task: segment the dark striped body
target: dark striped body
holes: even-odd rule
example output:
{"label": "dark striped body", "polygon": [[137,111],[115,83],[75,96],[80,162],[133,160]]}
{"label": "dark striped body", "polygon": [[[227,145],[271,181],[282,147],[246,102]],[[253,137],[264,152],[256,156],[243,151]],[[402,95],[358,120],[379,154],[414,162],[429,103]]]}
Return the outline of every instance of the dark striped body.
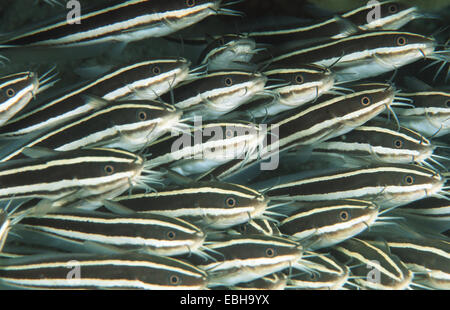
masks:
{"label": "dark striped body", "polygon": [[357,238],[353,238],[331,248],[331,253],[341,261],[350,262],[350,266],[355,265],[351,270],[352,274],[357,278],[352,279],[356,284],[368,289],[397,290],[407,289],[412,282],[413,275],[398,257],[381,248],[375,246],[366,241]]}
{"label": "dark striped body", "polygon": [[197,251],[204,241],[205,235],[199,228],[183,220],[154,214],[132,214],[128,216],[95,212],[73,212],[54,213],[39,217],[26,217],[20,221],[20,225],[32,230],[39,231],[69,239],[84,242],[89,241],[104,245],[116,246],[121,250],[139,249],[149,254],[169,256],[188,254]]}
{"label": "dark striped body", "polygon": [[80,17],[79,23],[72,23],[66,17],[61,21],[12,38],[0,43],[5,46],[44,46],[70,46],[85,45],[113,41],[129,42],[147,38],[164,36],[190,25],[216,13],[219,8],[220,1],[199,0],[193,3],[182,0],[132,0],[126,1],[114,0],[109,2],[106,6],[84,12]]}
{"label": "dark striped body", "polygon": [[403,127],[399,129],[394,124],[381,121],[371,121],[359,127],[344,135],[330,139],[315,146],[313,152],[317,152],[327,154],[331,153],[345,157],[350,157],[363,164],[382,162],[406,164],[421,163],[427,159],[432,155],[435,148],[430,141],[418,133]]}
{"label": "dark striped body", "polygon": [[135,99],[142,99],[151,100],[164,93],[187,76],[190,63],[184,59],[164,59],[162,60],[153,60],[141,62],[113,70],[92,81],[88,82],[81,86],[58,95],[39,107],[12,120],[5,126],[0,129],[0,136],[15,136],[35,132],[40,130],[52,128],[69,120],[76,118],[103,107],[105,103],[101,104],[94,98],[85,97],[91,95],[112,101]]}
{"label": "dark striped body", "polygon": [[423,167],[414,165],[398,165],[372,165],[364,168],[344,169],[338,172],[321,174],[308,178],[275,186],[267,191],[267,195],[274,198],[287,195],[289,197],[283,199],[293,199],[303,201],[332,200],[339,199],[358,199],[371,201],[382,207],[390,207],[403,205],[413,201],[439,193],[445,183],[445,179],[438,173]]}
{"label": "dark striped body", "polygon": [[142,213],[150,213],[182,218],[198,225],[203,226],[203,225],[218,229],[225,228],[243,223],[253,218],[256,218],[262,215],[267,206],[267,200],[262,194],[249,188],[239,185],[226,183],[212,182],[205,182],[195,184],[157,192],[158,193],[141,194],[119,197],[112,200],[135,212]]}
{"label": "dark striped body", "polygon": [[236,160],[240,163],[248,161],[249,159],[256,158],[258,148],[262,145],[267,133],[265,129],[256,125],[251,124],[231,123],[211,123],[201,126],[195,124],[194,128],[177,136],[167,135],[156,141],[145,149],[145,153],[149,153],[153,156],[148,160],[150,166],[168,168],[182,175],[198,175],[232,160]]}
{"label": "dark striped body", "polygon": [[[214,262],[200,264],[199,267],[208,271],[209,277],[209,286],[219,286],[223,285],[228,286],[239,283],[252,281],[256,279],[282,270],[289,267],[302,257],[302,247],[297,243],[281,237],[257,236],[252,236],[235,236],[227,238],[223,240],[213,242],[206,246],[214,251],[211,255],[218,260]],[[216,254],[217,251],[221,254]]]}
{"label": "dark striped body", "polygon": [[174,128],[178,125],[182,113],[171,106],[154,101],[144,101],[135,101],[112,103],[110,107],[105,108],[91,115],[82,118],[73,122],[70,122],[32,141],[28,144],[4,158],[4,159],[18,158],[25,147],[43,147],[49,149],[60,151],[68,151],[82,148],[97,147],[119,148],[125,150],[132,151],[136,151],[142,148],[160,136]]}
{"label": "dark striped body", "polygon": [[308,26],[294,27],[284,27],[285,29],[255,31],[248,33],[249,37],[255,39],[257,42],[274,44],[289,43],[296,40],[300,42],[311,40],[316,40],[319,38],[331,38],[335,39],[339,38],[346,37],[359,31],[364,31],[378,29],[393,30],[401,28],[405,24],[419,16],[417,8],[409,6],[405,4],[392,1],[384,1],[379,3],[380,9],[380,17],[369,21],[367,17],[373,15],[374,6],[369,3],[354,10],[320,23]]}
{"label": "dark striped body", "polygon": [[1,260],[0,273],[0,281],[4,284],[19,288],[46,289],[151,289],[155,290],[170,289],[202,289],[206,287],[207,281],[207,274],[195,267],[181,261],[164,257],[139,254],[124,254],[107,256],[95,254],[54,254],[52,255],[39,255],[5,260]]}
{"label": "dark striped body", "polygon": [[387,243],[392,253],[396,255],[414,272],[415,272],[414,281],[420,284],[436,289],[443,289],[448,290],[450,287],[450,245],[448,241],[435,239],[403,239],[391,240],[389,238]]}
{"label": "dark striped body", "polygon": [[[39,198],[44,198],[63,203],[104,194],[109,198],[113,192],[115,197],[125,190],[137,180],[143,168],[143,159],[129,152],[110,149],[91,149],[89,150],[79,150],[67,152],[56,152],[46,156],[8,161],[0,165],[0,199],[5,200],[30,197]],[[84,201],[87,205],[96,203],[92,201]]]}
{"label": "dark striped body", "polygon": [[337,290],[343,287],[349,278],[350,270],[348,267],[340,263],[330,255],[325,255],[317,253],[305,253],[311,255],[311,257],[303,258],[299,263],[310,270],[307,272],[302,272],[294,271],[294,274],[289,278],[287,287],[288,289],[325,290]]}
{"label": "dark striped body", "polygon": [[[175,107],[182,109],[187,116],[200,116],[204,119],[213,119],[218,117],[235,109],[241,105],[247,102],[256,94],[263,91],[267,78],[260,73],[253,73],[242,71],[220,71],[205,75],[190,81],[189,80],[181,84],[173,90],[173,96]],[[171,102],[172,96],[168,94],[161,99],[167,102]]]}
{"label": "dark striped body", "polygon": [[389,31],[377,31],[360,34],[336,40],[332,40],[325,43],[315,45],[311,47],[295,49],[296,50],[281,53],[272,58],[268,59],[265,63],[270,63],[270,68],[275,68],[288,65],[311,64],[316,64],[328,67],[332,65],[338,81],[353,81],[375,76],[387,72],[416,61],[432,54],[436,45],[435,40],[419,35],[405,32]]}
{"label": "dark striped body", "polygon": [[440,137],[450,133],[450,93],[443,91],[423,91],[425,92],[411,93],[400,93],[399,96],[412,100],[412,104],[416,107],[412,108],[399,108],[396,112],[402,124],[407,127],[417,131],[428,137]]}
{"label": "dark striped body", "polygon": [[279,228],[282,233],[293,237],[300,240],[305,239],[311,239],[312,241],[309,248],[313,250],[331,246],[354,236],[368,228],[377,218],[379,208],[374,204],[369,202],[354,200],[334,200],[336,201],[309,203],[300,203],[297,211],[291,216],[285,219],[280,223]]}

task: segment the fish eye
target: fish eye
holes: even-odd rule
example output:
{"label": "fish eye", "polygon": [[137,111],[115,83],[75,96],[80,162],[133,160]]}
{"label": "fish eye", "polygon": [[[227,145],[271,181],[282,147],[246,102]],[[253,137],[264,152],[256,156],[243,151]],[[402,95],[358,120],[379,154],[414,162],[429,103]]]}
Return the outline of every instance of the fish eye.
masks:
{"label": "fish eye", "polygon": [[171,285],[176,285],[180,284],[181,280],[179,276],[175,275],[171,275],[173,276],[170,276],[169,280]]}
{"label": "fish eye", "polygon": [[14,89],[12,88],[10,88],[6,90],[6,94],[9,98],[13,97],[16,93]]}
{"label": "fish eye", "polygon": [[405,37],[401,36],[397,38],[396,42],[398,46],[403,46],[405,45],[407,41]]}
{"label": "fish eye", "polygon": [[446,107],[450,108],[450,100],[447,100],[445,104],[446,106]]}
{"label": "fish eye", "polygon": [[339,214],[339,218],[343,221],[345,221],[349,219],[350,217],[348,211],[341,211]]}
{"label": "fish eye", "polygon": [[269,257],[274,257],[275,255],[275,250],[272,248],[267,248],[265,251],[266,256]]}
{"label": "fish eye", "polygon": [[229,138],[233,137],[233,133],[235,132],[231,129],[227,129],[225,133],[226,137]]}
{"label": "fish eye", "polygon": [[398,148],[399,149],[403,147],[403,141],[399,139],[395,139],[397,140],[394,140],[394,144],[395,148]]}
{"label": "fish eye", "polygon": [[414,177],[410,175],[408,175],[404,177],[404,183],[408,185],[412,185],[414,182]]}
{"label": "fish eye", "polygon": [[195,4],[195,0],[186,0],[186,5],[189,7],[193,7]]}
{"label": "fish eye", "polygon": [[167,231],[167,235],[166,233],[168,239],[172,240],[176,237],[176,233],[173,231],[169,231],[168,233]]}
{"label": "fish eye", "polygon": [[156,74],[160,74],[161,70],[159,67],[160,66],[154,66],[152,70],[153,73]]}
{"label": "fish eye", "polygon": [[364,97],[362,97],[361,100],[361,104],[364,106],[366,106],[370,104],[371,102],[370,98],[366,96]]}
{"label": "fish eye", "polygon": [[232,197],[228,197],[228,199],[227,197],[225,201],[226,205],[226,206],[230,207],[234,207],[236,204],[236,199]]}
{"label": "fish eye", "polygon": [[398,9],[397,10],[397,5],[393,4],[391,5],[390,5],[388,9],[390,13],[396,13]]}
{"label": "fish eye", "polygon": [[316,280],[317,277],[316,274],[312,272],[310,275],[310,280]]}
{"label": "fish eye", "polygon": [[231,78],[230,77],[226,77],[228,78],[225,78],[225,85],[228,86],[232,86],[233,84],[233,82]]}
{"label": "fish eye", "polygon": [[299,74],[295,76],[295,82],[298,84],[300,84],[304,82],[304,79],[302,75],[300,74]]}
{"label": "fish eye", "polygon": [[138,114],[138,119],[141,121],[145,121],[147,118],[147,113],[144,111],[139,111]]}
{"label": "fish eye", "polygon": [[114,167],[111,165],[106,165],[104,168],[105,173],[108,175],[110,175],[114,173]]}

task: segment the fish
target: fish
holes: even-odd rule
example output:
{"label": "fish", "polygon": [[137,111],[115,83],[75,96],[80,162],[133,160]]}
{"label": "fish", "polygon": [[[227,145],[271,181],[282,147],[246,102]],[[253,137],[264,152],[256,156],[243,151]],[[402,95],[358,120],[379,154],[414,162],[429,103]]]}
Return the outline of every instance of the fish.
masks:
{"label": "fish", "polygon": [[[181,58],[177,59],[168,58],[166,59],[148,60],[113,69],[99,77],[54,96],[38,107],[11,120],[4,126],[0,128],[0,137],[21,137],[27,134],[49,130],[70,120],[75,119],[103,108],[108,101],[133,100],[139,99],[144,100],[154,100],[188,76],[190,61]],[[104,102],[95,98],[104,98]]]}
{"label": "fish", "polygon": [[223,70],[248,70],[253,67],[249,64],[253,56],[261,49],[258,49],[255,42],[251,39],[243,35],[237,35],[231,34],[222,36],[214,40],[204,49],[200,55],[199,60],[199,65],[207,65],[207,70],[211,72]]}
{"label": "fish", "polygon": [[29,47],[70,47],[97,44],[107,42],[123,42],[127,43],[148,38],[165,36],[202,20],[210,15],[230,13],[225,9],[220,9],[220,0],[168,0],[132,0],[124,1],[114,0],[96,8],[84,10],[77,19],[64,18],[55,22],[11,37],[0,42],[0,47],[6,48]]}
{"label": "fish", "polygon": [[336,257],[341,261],[350,261],[351,265],[350,267],[352,275],[348,281],[354,282],[356,286],[370,289],[393,290],[402,290],[410,288],[413,278],[413,274],[399,258],[385,250],[377,247],[364,240],[356,238],[352,238],[341,243],[331,248],[331,254]]}
{"label": "fish", "polygon": [[182,109],[185,116],[191,118],[195,116],[200,117],[204,120],[213,120],[235,109],[249,101],[255,94],[263,92],[267,79],[263,74],[256,72],[234,71],[226,70],[206,74],[183,82],[173,89],[172,93],[162,96],[163,101],[173,103],[177,108]]}
{"label": "fish", "polygon": [[328,290],[337,290],[342,288],[348,280],[350,276],[350,269],[339,262],[327,253],[323,254],[312,252],[305,252],[305,257],[298,261],[309,270],[307,271],[297,272],[289,276],[288,280],[287,289]]}
{"label": "fish", "polygon": [[229,287],[229,289],[234,290],[284,290],[287,284],[288,278],[284,273],[278,272],[249,282],[236,284],[236,285]]}
{"label": "fish", "polygon": [[143,154],[153,154],[148,160],[149,165],[156,169],[168,169],[184,176],[195,175],[200,175],[209,171],[212,169],[232,160],[236,160],[241,164],[257,157],[257,152],[261,146],[266,136],[266,128],[263,126],[234,122],[212,122],[204,125],[200,122],[195,122],[192,129],[187,130],[162,137],[144,149]]}
{"label": "fish", "polygon": [[197,227],[183,220],[155,214],[139,214],[121,215],[94,211],[84,212],[68,210],[60,213],[49,213],[43,216],[27,216],[14,226],[14,231],[25,228],[31,231],[37,231],[84,243],[89,242],[101,245],[116,247],[119,253],[132,250],[138,250],[142,252],[155,255],[172,256],[195,253],[200,249],[205,238],[205,233]]}
{"label": "fish", "polygon": [[174,289],[204,289],[207,284],[207,273],[187,263],[172,258],[134,253],[118,254],[114,255],[82,254],[71,253],[71,254],[32,255],[22,258],[2,259],[0,263],[0,276],[2,284],[15,288],[42,289],[149,289],[153,290]]}
{"label": "fish", "polygon": [[[251,167],[279,153],[301,146],[310,146],[344,134],[372,119],[390,107],[394,98],[394,90],[391,85],[382,83],[371,83],[351,86],[356,91],[346,95],[333,95],[320,97],[318,101],[278,115],[276,119],[270,121],[268,128],[268,137],[259,151],[259,157],[247,162],[244,169]],[[242,166],[242,162],[232,161],[223,165],[211,173],[219,180],[225,180],[235,175]]]}
{"label": "fish", "polygon": [[435,239],[424,238],[422,239],[405,239],[387,240],[387,244],[392,253],[398,256],[406,266],[412,270],[414,274],[414,283],[419,285],[419,288],[424,287],[447,290],[450,286],[449,268],[450,250],[450,245],[448,241]]}
{"label": "fish", "polygon": [[218,260],[214,262],[199,263],[198,267],[207,271],[209,276],[208,287],[223,286],[233,286],[239,283],[249,282],[273,273],[288,268],[302,256],[303,252],[301,245],[288,239],[279,237],[257,235],[253,236],[237,236],[229,237],[219,241],[214,241],[205,246],[211,250],[211,255]]}
{"label": "fish", "polygon": [[438,172],[416,165],[397,164],[393,165],[383,164],[385,165],[373,165],[351,169],[340,169],[336,172],[318,173],[313,176],[295,181],[273,186],[264,191],[269,198],[279,200],[315,201],[343,199],[355,199],[371,201],[383,209],[398,207],[419,199],[433,196],[437,197],[446,192],[442,190],[446,179]]}
{"label": "fish", "polygon": [[305,26],[288,26],[275,29],[268,29],[253,31],[245,34],[249,37],[258,42],[270,44],[283,44],[288,42],[297,41],[304,42],[303,44],[311,43],[326,38],[337,39],[344,38],[359,32],[378,30],[382,29],[387,30],[397,30],[412,20],[422,16],[416,7],[395,1],[383,1],[377,3],[380,14],[378,18],[369,19],[368,16],[372,16],[374,12],[374,7],[373,3],[368,3],[355,9],[319,23]]}
{"label": "fish", "polygon": [[315,64],[327,67],[332,67],[336,75],[336,82],[349,82],[372,77],[395,70],[406,65],[425,58],[437,57],[434,53],[437,44],[435,40],[431,38],[417,34],[405,32],[393,31],[376,31],[354,35],[340,39],[333,40],[310,47],[296,49],[292,51],[287,51],[274,56],[260,62],[262,66],[269,66],[269,68],[277,68],[281,66],[305,64]]}
{"label": "fish", "polygon": [[[140,174],[145,170],[144,159],[132,153],[120,150],[96,148],[96,149],[77,150],[65,152],[31,149],[27,152],[31,158],[12,160],[0,164],[0,182],[2,186],[0,190],[0,200],[13,200],[25,198],[38,198],[43,199],[44,205],[35,205],[32,209],[39,210],[55,208],[63,205],[83,203],[84,207],[96,208],[102,203],[96,199],[114,197],[118,195],[141,182],[138,178],[146,178]],[[22,212],[15,212],[17,216]]]}
{"label": "fish", "polygon": [[[213,229],[223,229],[243,223],[254,218],[262,217],[267,206],[267,200],[264,195],[252,189],[242,185],[216,182],[199,182],[197,183],[174,187],[173,189],[167,188],[156,193],[138,194],[126,196],[119,196],[110,201],[118,204],[131,212],[157,214],[184,219],[193,224],[202,227],[207,227]],[[113,206],[111,210],[115,210]],[[120,212],[120,208],[116,209]]]}
{"label": "fish", "polygon": [[411,103],[414,107],[407,108],[405,107],[399,107],[395,110],[401,124],[411,129],[419,132],[427,137],[440,137],[444,136],[450,132],[450,93],[443,91],[432,90],[413,93],[399,93],[398,95]]}
{"label": "fish", "polygon": [[373,203],[364,201],[354,200],[332,200],[334,201],[307,203],[291,204],[292,207],[296,207],[297,210],[294,214],[280,222],[279,229],[282,234],[291,236],[297,240],[312,240],[307,249],[316,250],[332,246],[352,237],[369,228],[376,220],[379,213],[379,207]]}
{"label": "fish", "polygon": [[33,98],[38,92],[39,86],[39,80],[37,74],[33,72],[22,72],[0,77],[0,126],[2,126],[23,109]]}
{"label": "fish", "polygon": [[[276,81],[274,86],[271,90],[274,94],[266,96],[262,104],[254,104],[250,103],[244,106],[246,110],[252,117],[256,118],[272,116],[291,109],[297,108],[309,102],[317,100],[320,96],[333,88],[334,84],[334,74],[326,68],[312,65],[304,65],[295,67],[279,68],[264,72],[268,79]],[[267,87],[272,87],[271,83],[268,82]],[[252,106],[247,108],[250,104]]]}
{"label": "fish", "polygon": [[[346,134],[328,140],[320,143],[314,146],[312,152],[331,156],[336,155],[350,162],[355,166],[366,165],[372,163],[388,163],[411,164],[415,163],[428,166],[431,165],[433,153],[437,146],[432,144],[429,140],[417,132],[404,127],[399,128],[395,124],[379,120],[371,120],[363,125],[354,129]],[[426,162],[430,159],[430,163]]]}
{"label": "fish", "polygon": [[155,140],[159,137],[175,128],[180,124],[182,112],[167,104],[163,104],[156,101],[141,100],[137,101],[123,101],[106,103],[110,106],[72,122],[72,120],[55,129],[24,145],[8,155],[5,154],[2,160],[4,162],[13,159],[23,158],[22,152],[25,148],[40,147],[58,151],[69,151],[84,148],[100,147],[117,148],[129,151],[138,151]]}

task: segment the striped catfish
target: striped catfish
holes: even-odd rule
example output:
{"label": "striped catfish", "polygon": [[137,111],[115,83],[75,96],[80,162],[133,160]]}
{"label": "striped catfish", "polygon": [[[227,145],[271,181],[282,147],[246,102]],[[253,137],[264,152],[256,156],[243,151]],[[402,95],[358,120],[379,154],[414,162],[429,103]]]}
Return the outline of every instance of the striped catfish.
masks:
{"label": "striped catfish", "polygon": [[224,9],[220,9],[220,0],[132,0],[125,1],[120,0],[112,0],[99,7],[91,9],[83,9],[81,14],[75,23],[65,16],[55,23],[50,23],[39,28],[12,37],[0,42],[0,47],[46,47],[77,46],[88,45],[106,42],[130,42],[152,37],[159,37],[168,35],[176,31],[189,26],[211,15],[229,13]]}
{"label": "striped catfish", "polygon": [[[304,65],[295,67],[279,68],[264,72],[270,81],[272,79],[281,86],[272,89],[273,95],[264,100],[264,104],[259,104],[254,107],[254,104],[246,109],[253,117],[259,117],[272,116],[287,110],[299,107],[302,105],[317,99],[323,94],[330,90],[334,85],[334,76],[329,69],[314,65]],[[267,87],[271,87],[271,83],[267,82]]]}
{"label": "striped catfish", "polygon": [[392,254],[386,249],[380,248],[371,244],[367,241],[355,238],[353,238],[336,245],[331,248],[331,254],[336,257],[339,261],[349,263],[352,275],[347,284],[353,282],[356,287],[361,287],[370,289],[393,290],[401,290],[408,289],[412,283],[413,275],[399,258]]}
{"label": "striped catfish", "polygon": [[369,202],[350,199],[346,200],[320,201],[312,203],[301,203],[295,206],[297,210],[293,215],[280,222],[279,229],[281,233],[291,236],[298,240],[311,239],[311,244],[307,247],[312,250],[316,250],[334,245],[352,237],[369,228],[376,220],[378,215],[379,207]]}
{"label": "striped catfish", "polygon": [[54,152],[30,149],[28,153],[32,158],[13,160],[0,164],[0,200],[6,200],[24,198],[42,198],[56,204],[63,205],[67,203],[72,203],[81,199],[86,207],[100,205],[95,199],[110,198],[115,197],[132,186],[140,183],[141,174],[144,170],[144,160],[139,156],[120,150],[98,148],[98,149],[79,150],[64,152]]}
{"label": "striped catfish", "polygon": [[182,112],[169,105],[154,101],[141,101],[129,101],[111,102],[110,106],[94,113],[74,121],[70,121],[62,126],[51,131],[24,145],[2,159],[2,161],[18,158],[24,148],[35,147],[40,147],[60,151],[68,151],[82,148],[99,147],[118,148],[130,151],[135,151],[139,150],[167,132],[175,128],[179,125]]}
{"label": "striped catfish", "polygon": [[279,273],[274,273],[270,275],[262,277],[253,281],[248,282],[244,283],[239,283],[228,288],[234,290],[284,290],[287,285],[288,278],[284,273],[278,272]]}
{"label": "striped catfish", "polygon": [[[318,101],[279,115],[277,119],[271,121],[270,128],[270,133],[277,138],[269,140],[259,151],[260,157],[264,159],[276,153],[300,146],[311,145],[321,142],[346,133],[370,120],[375,117],[387,108],[390,109],[394,96],[394,88],[388,84],[378,83],[371,83],[369,84],[359,84],[351,87],[356,91],[346,95],[324,96],[320,97]],[[214,171],[214,175],[221,180],[234,174],[237,170],[242,168],[242,162],[233,161],[218,168]],[[249,162],[246,166],[250,166],[253,162]]]}
{"label": "striped catfish", "polygon": [[205,120],[215,119],[237,108],[248,101],[257,94],[263,92],[267,79],[262,73],[253,73],[242,71],[232,71],[228,70],[215,72],[186,81],[174,88],[172,93],[162,97],[164,101],[169,102],[173,99],[176,107],[182,109],[186,116],[190,117],[195,116],[200,116]]}
{"label": "striped catfish", "polygon": [[202,65],[207,65],[208,72],[223,70],[240,69],[251,68],[250,62],[253,56],[260,50],[256,48],[256,43],[251,39],[241,35],[225,35],[210,43],[202,52],[199,58],[199,63]]}
{"label": "striped catfish", "polygon": [[377,31],[354,35],[340,39],[330,41],[305,48],[294,49],[293,51],[287,51],[266,60],[263,64],[270,64],[269,68],[277,68],[281,66],[305,64],[315,64],[327,67],[333,66],[333,70],[336,74],[336,79],[338,82],[349,81],[354,81],[379,75],[396,69],[424,58],[431,58],[435,57],[434,52],[437,42],[433,39],[417,34],[395,31]]}
{"label": "striped catfish", "polygon": [[402,108],[396,109],[396,113],[402,125],[417,131],[428,137],[440,137],[450,133],[450,93],[445,91],[436,91],[428,91],[413,93],[399,93],[398,95],[411,102],[415,106],[412,108]]}
{"label": "striped catfish", "polygon": [[287,289],[294,289],[336,290],[341,289],[348,280],[350,272],[349,268],[335,260],[331,255],[309,252],[305,252],[304,255],[309,257],[303,258],[298,262],[308,269],[308,271],[296,272],[289,276]]}
{"label": "striped catfish", "polygon": [[39,88],[39,80],[37,74],[32,72],[23,72],[0,77],[0,126],[4,125],[9,120],[26,106],[37,93]]}
{"label": "striped catfish", "polygon": [[320,143],[314,146],[313,153],[318,153],[343,158],[345,162],[355,163],[355,165],[362,165],[370,163],[380,163],[378,162],[409,164],[415,163],[428,165],[427,160],[433,161],[432,156],[433,152],[436,147],[427,139],[420,134],[407,128],[398,126],[384,121],[372,120],[363,125],[354,129],[348,133]]}
{"label": "striped catfish", "polygon": [[174,289],[192,290],[205,288],[207,284],[207,276],[205,272],[185,262],[166,257],[132,253],[115,255],[83,254],[61,254],[33,255],[21,258],[4,259],[0,260],[0,283],[15,288],[42,289],[149,289],[153,290]]}
{"label": "striped catfish", "polygon": [[67,211],[62,213],[50,213],[43,216],[28,216],[24,218],[15,227],[24,227],[29,230],[42,232],[68,239],[83,242],[93,242],[97,244],[117,247],[118,250],[125,250],[138,249],[143,252],[155,255],[172,256],[197,252],[202,245],[205,238],[205,233],[194,225],[180,219],[153,214],[140,214],[120,215],[108,213],[92,212]]}
{"label": "striped catfish", "polygon": [[232,236],[219,241],[212,241],[205,247],[211,250],[211,254],[217,261],[200,263],[196,266],[207,271],[209,276],[208,287],[220,286],[231,286],[245,282],[249,282],[273,273],[278,272],[290,267],[301,258],[303,251],[301,245],[288,239],[279,237],[256,235],[250,236]]}
{"label": "striped catfish", "polygon": [[443,189],[445,178],[437,172],[420,166],[402,164],[386,165],[371,165],[366,167],[349,169],[341,169],[335,172],[319,173],[313,176],[274,186],[265,192],[268,197],[279,200],[317,201],[343,199],[358,199],[372,201],[382,208],[397,207],[422,198],[433,196],[439,196]]}
{"label": "striped catfish", "polygon": [[311,40],[313,41],[322,38],[328,38],[337,39],[349,36],[358,32],[378,29],[393,30],[399,29],[410,21],[421,16],[416,7],[401,3],[392,1],[385,1],[378,3],[379,7],[380,17],[371,19],[367,17],[372,15],[374,11],[374,5],[370,2],[356,9],[319,23],[306,26],[294,27],[282,27],[282,29],[264,30],[260,30],[247,33],[248,36],[258,42],[274,44],[289,43],[297,40],[301,42]]}
{"label": "striped catfish", "polygon": [[418,200],[394,210],[394,213],[399,216],[407,218],[407,224],[411,224],[414,223],[423,229],[430,229],[433,231],[441,233],[450,229],[450,201],[445,197],[440,198],[436,197],[428,197],[423,199]]}
{"label": "striped catfish", "polygon": [[196,175],[201,174],[232,160],[236,160],[241,164],[256,156],[257,151],[265,138],[266,132],[265,127],[252,124],[230,123],[222,122],[220,123],[211,123],[200,126],[196,125],[189,131],[185,131],[180,135],[167,135],[156,141],[146,148],[144,153],[153,155],[147,160],[150,166],[169,169],[174,171],[182,175]]}
{"label": "striped catfish", "polygon": [[398,256],[404,264],[414,272],[414,283],[430,288],[447,290],[450,289],[450,243],[444,240],[432,239],[388,239],[387,244],[392,253]]}
{"label": "striped catfish", "polygon": [[250,188],[240,185],[227,183],[211,182],[201,182],[172,189],[167,188],[156,193],[139,194],[116,197],[111,201],[132,212],[157,214],[184,219],[199,226],[205,226],[217,229],[226,228],[246,222],[254,218],[262,217],[267,206],[267,199],[260,193]]}
{"label": "striped catfish", "polygon": [[[190,62],[183,58],[175,59],[168,58],[140,62],[114,69],[95,79],[75,88],[57,95],[37,108],[11,120],[8,124],[0,128],[0,136],[18,136],[54,127],[63,123],[104,107],[108,101],[131,100],[139,99],[152,100],[169,90],[188,75]],[[87,95],[103,98],[105,102],[97,100]]]}

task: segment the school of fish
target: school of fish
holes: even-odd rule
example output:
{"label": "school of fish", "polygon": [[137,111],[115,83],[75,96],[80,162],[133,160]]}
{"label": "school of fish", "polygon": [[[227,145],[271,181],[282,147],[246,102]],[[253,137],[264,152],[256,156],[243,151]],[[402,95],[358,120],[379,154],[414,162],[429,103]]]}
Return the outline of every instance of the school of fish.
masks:
{"label": "school of fish", "polygon": [[[356,290],[450,289],[450,109],[448,20],[403,1],[373,1],[347,12],[328,12],[309,6],[311,19],[297,16],[270,16],[270,12],[258,13],[258,20],[245,17],[248,0],[151,0],[69,1],[67,9],[61,0],[16,0],[61,14],[57,18],[0,34],[0,289],[115,289],[186,290],[201,289],[258,290]],[[438,29],[420,27],[426,22]],[[304,5],[304,0],[291,5]]]}

